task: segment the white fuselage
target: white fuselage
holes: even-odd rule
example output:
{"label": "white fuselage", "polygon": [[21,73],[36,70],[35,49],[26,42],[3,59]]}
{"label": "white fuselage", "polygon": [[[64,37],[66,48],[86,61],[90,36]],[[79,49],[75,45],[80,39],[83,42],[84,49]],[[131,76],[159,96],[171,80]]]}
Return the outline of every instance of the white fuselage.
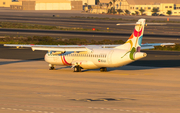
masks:
{"label": "white fuselage", "polygon": [[[49,63],[50,64],[54,65],[58,65],[73,66],[78,65],[85,69],[94,69],[104,67],[119,67],[130,63],[134,61],[129,58],[130,52],[129,52],[126,50],[117,49],[107,48],[103,48],[101,49],[93,49],[93,51],[91,52],[68,52],[61,54],[54,55],[50,53],[47,53],[45,56],[45,61]],[[137,60],[146,56],[146,54],[141,52],[137,52],[135,53],[134,54],[135,60]]]}

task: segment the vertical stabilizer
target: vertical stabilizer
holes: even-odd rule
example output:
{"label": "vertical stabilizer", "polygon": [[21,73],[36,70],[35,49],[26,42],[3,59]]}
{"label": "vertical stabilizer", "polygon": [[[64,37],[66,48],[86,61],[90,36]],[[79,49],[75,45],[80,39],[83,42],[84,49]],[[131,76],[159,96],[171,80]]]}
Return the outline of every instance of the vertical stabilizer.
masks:
{"label": "vertical stabilizer", "polygon": [[140,52],[142,40],[143,36],[145,23],[145,19],[139,19],[138,22],[136,22],[135,26],[134,31],[127,41],[123,44],[124,45],[118,46],[115,48],[123,49],[131,51],[133,48],[133,52],[134,51]]}
{"label": "vertical stabilizer", "polygon": [[[141,48],[141,45],[144,31],[145,23],[145,19],[139,19],[138,22],[136,22],[135,26],[134,31],[127,41],[122,45],[116,47],[116,48],[125,50],[129,51],[127,53],[131,52],[130,53],[130,57],[133,61],[134,59],[134,52],[140,52]],[[124,57],[126,54],[123,56]],[[130,23],[129,25],[131,25]]]}

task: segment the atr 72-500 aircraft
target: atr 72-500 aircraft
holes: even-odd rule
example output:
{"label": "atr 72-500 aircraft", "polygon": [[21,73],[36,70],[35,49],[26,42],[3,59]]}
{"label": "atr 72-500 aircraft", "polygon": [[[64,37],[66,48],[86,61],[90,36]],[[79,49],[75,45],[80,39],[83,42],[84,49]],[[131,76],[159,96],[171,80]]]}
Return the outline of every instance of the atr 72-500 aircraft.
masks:
{"label": "atr 72-500 aircraft", "polygon": [[[68,46],[62,45],[29,45],[9,44],[5,44],[4,46],[28,47],[31,47],[33,51],[36,50],[44,50],[49,52],[45,55],[45,61],[49,63],[50,69],[51,70],[55,69],[56,64],[57,65],[61,65],[70,66],[74,68],[74,72],[80,72],[82,68],[83,69],[95,69],[100,68],[100,71],[107,71],[107,67],[118,67],[126,65],[136,60],[143,58],[147,56],[147,54],[143,52],[140,52],[141,49],[151,49],[155,47],[153,46],[164,45],[174,45],[174,43],[165,43],[145,44],[141,44],[142,42],[143,35],[145,24],[145,19],[139,19],[134,25],[136,26],[135,27],[134,31],[127,41],[124,44],[120,45],[66,45]],[[120,25],[122,24],[118,24],[116,25]]]}

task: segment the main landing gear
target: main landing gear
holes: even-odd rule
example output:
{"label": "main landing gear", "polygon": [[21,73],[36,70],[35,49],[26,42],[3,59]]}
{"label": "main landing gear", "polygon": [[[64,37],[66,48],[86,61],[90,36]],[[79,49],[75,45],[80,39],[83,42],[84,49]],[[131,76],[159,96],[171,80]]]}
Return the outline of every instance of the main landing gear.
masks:
{"label": "main landing gear", "polygon": [[107,68],[105,67],[103,67],[99,69],[101,70],[99,71],[103,72],[107,72]]}
{"label": "main landing gear", "polygon": [[54,65],[50,64],[49,65],[49,70],[55,70],[55,69]]}
{"label": "main landing gear", "polygon": [[79,66],[75,66],[74,68],[74,72],[81,72],[81,67]]}

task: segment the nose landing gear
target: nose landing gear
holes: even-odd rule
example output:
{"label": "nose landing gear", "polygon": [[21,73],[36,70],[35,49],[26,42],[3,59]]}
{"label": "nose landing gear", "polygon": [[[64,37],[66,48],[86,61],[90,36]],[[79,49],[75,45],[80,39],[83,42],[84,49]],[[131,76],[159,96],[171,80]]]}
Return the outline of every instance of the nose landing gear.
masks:
{"label": "nose landing gear", "polygon": [[49,64],[49,70],[55,70],[55,66],[54,68],[55,65]]}

